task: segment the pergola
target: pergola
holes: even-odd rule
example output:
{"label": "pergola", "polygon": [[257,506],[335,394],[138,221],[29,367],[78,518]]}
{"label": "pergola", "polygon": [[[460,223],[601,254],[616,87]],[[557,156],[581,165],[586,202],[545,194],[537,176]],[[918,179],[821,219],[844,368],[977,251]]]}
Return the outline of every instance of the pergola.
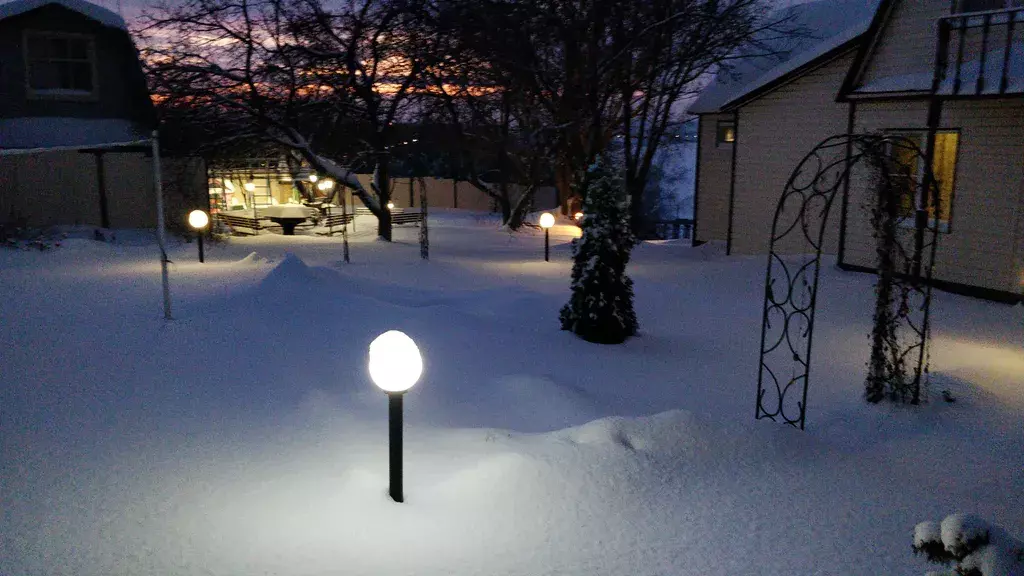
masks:
{"label": "pergola", "polygon": [[73,151],[94,154],[97,162],[97,183],[99,195],[101,218],[104,227],[109,226],[109,219],[107,211],[106,186],[104,174],[103,154],[107,152],[118,152],[135,151],[150,152],[152,156],[154,193],[157,216],[157,238],[160,252],[164,313],[165,319],[171,319],[171,308],[168,269],[169,260],[167,255],[165,222],[159,147],[158,132],[154,130],[150,138],[120,141],[90,141],[75,145],[61,145],[26,147],[0,148],[0,157],[36,154],[51,152]]}

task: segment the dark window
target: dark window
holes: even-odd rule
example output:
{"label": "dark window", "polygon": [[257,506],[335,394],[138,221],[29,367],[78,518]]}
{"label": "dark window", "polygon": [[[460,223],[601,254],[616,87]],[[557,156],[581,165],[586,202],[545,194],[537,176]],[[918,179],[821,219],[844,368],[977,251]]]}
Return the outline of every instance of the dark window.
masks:
{"label": "dark window", "polygon": [[735,123],[731,121],[719,121],[717,124],[717,129],[716,144],[731,144],[735,142],[736,138],[736,130]]}
{"label": "dark window", "polygon": [[82,36],[42,33],[28,33],[26,54],[28,74],[28,86],[31,93],[44,94],[90,95],[95,91],[94,67],[94,52],[92,40]]}
{"label": "dark window", "polygon": [[1024,7],[1024,0],[957,0],[955,3],[955,12],[960,13],[990,11]]}

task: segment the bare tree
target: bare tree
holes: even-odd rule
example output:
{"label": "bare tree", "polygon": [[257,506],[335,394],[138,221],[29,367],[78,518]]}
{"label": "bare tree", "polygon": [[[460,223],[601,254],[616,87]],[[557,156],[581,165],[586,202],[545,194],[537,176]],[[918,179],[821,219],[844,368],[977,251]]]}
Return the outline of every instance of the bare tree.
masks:
{"label": "bare tree", "polygon": [[429,74],[433,87],[422,100],[424,113],[444,124],[449,128],[460,158],[461,178],[494,201],[502,212],[502,224],[513,230],[518,229],[548,168],[549,143],[543,138],[548,128],[518,94],[508,87],[498,87],[481,79],[469,80],[467,76],[440,76],[435,70]]}
{"label": "bare tree", "polygon": [[[379,237],[391,240],[390,193],[388,163],[390,127],[401,114],[419,66],[404,56],[404,45],[415,35],[407,5],[399,1],[349,0],[329,9],[319,0],[187,0],[182,3],[165,3],[144,15],[140,33],[153,92],[166,105],[188,108],[195,124],[215,126],[227,132],[216,140],[221,146],[234,142],[268,142],[289,151],[317,170],[352,190],[379,220]],[[357,163],[376,164],[378,177],[371,192],[361,185],[351,167]]]}
{"label": "bare tree", "polygon": [[[623,2],[616,0],[447,0],[439,4],[448,22],[458,22],[457,37],[509,85],[529,96],[529,101],[547,116],[549,128],[556,133],[552,153],[555,163],[555,180],[563,206],[571,193],[585,194],[586,170],[617,134],[627,142],[627,183],[636,213],[642,212],[642,193],[650,166],[667,126],[673,121],[678,100],[697,88],[699,79],[716,67],[727,63],[740,47],[758,41],[758,35],[780,27],[769,15],[767,0],[651,0],[647,2]],[[515,33],[495,34],[495,30],[511,30]]]}
{"label": "bare tree", "polygon": [[626,70],[620,75],[622,111],[620,119],[625,172],[625,183],[630,199],[630,210],[635,233],[644,238],[650,232],[644,192],[648,185],[657,153],[664,143],[671,141],[669,130],[679,125],[683,112],[678,104],[684,98],[695,95],[703,86],[702,80],[715,70],[725,67],[736,57],[766,56],[776,50],[770,41],[781,35],[786,36],[796,33],[785,16],[766,16],[761,0],[737,0],[726,2],[652,0],[630,14],[636,20],[624,27],[643,31],[628,42],[617,62]]}

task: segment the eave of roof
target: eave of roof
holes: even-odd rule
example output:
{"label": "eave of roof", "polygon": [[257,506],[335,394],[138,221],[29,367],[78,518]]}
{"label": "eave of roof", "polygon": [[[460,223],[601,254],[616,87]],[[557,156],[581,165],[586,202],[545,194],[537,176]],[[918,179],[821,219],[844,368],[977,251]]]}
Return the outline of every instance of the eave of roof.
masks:
{"label": "eave of roof", "polygon": [[781,85],[849,51],[861,42],[877,17],[878,5],[869,0],[862,3],[858,0],[841,3],[830,0],[826,2],[814,2],[792,9],[809,11],[813,15],[821,16],[823,7],[826,11],[844,3],[850,11],[859,4],[861,17],[840,16],[834,11],[815,29],[816,19],[800,23],[801,12],[794,13],[798,23],[809,27],[826,37],[816,43],[806,46],[795,46],[790,57],[766,68],[761,68],[764,58],[751,60],[749,67],[741,76],[749,76],[749,80],[736,82],[721,74],[706,88],[689,108],[692,114],[707,114],[723,112]]}
{"label": "eave of roof", "polygon": [[860,80],[863,74],[868,57],[875,49],[879,36],[879,32],[891,12],[893,0],[881,0],[877,10],[865,34],[866,41],[861,43],[858,52],[850,69],[839,91],[838,101],[846,101],[848,96]]}
{"label": "eave of roof", "polygon": [[14,1],[0,3],[0,20],[14,17],[51,4],[57,5],[82,15],[108,27],[115,28],[127,31],[128,27],[124,19],[118,14],[98,5],[82,0],[12,0]]}

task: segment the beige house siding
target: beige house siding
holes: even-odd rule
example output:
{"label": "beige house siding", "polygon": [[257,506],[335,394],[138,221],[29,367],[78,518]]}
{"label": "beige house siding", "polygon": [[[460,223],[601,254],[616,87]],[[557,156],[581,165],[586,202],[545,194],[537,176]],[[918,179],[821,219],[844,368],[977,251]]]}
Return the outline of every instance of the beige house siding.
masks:
{"label": "beige house siding", "polygon": [[889,78],[913,75],[924,90],[929,89],[938,43],[938,20],[950,14],[951,0],[895,0],[890,13],[873,51],[866,60],[861,85],[870,85]]}
{"label": "beige house siding", "polygon": [[[0,219],[25,218],[30,227],[68,224],[101,225],[95,155],[69,151],[9,156],[0,158]],[[151,170],[151,162],[139,153],[108,153],[104,155],[105,176],[110,226],[116,228],[155,226],[155,212]]]}
{"label": "beige house siding", "polygon": [[718,121],[733,121],[733,114],[703,115],[699,119],[700,143],[698,155],[700,170],[697,185],[697,228],[695,241],[727,240],[730,184],[733,144],[716,144]]}
{"label": "beige house siding", "polygon": [[[732,250],[736,254],[767,253],[775,209],[791,174],[808,152],[824,139],[847,131],[849,105],[835,102],[836,93],[852,62],[854,55],[850,52],[743,106],[740,111],[740,119],[734,204]],[[838,196],[829,217],[824,248],[826,252],[833,253],[837,250],[840,206]],[[777,247],[783,252],[801,252],[809,250],[801,234],[793,234]],[[835,150],[838,159],[845,156],[845,148]],[[705,200],[701,197],[701,211]]]}
{"label": "beige house siding", "polygon": [[[1024,230],[1021,222],[1024,209],[1024,100],[958,100],[944,102],[939,130],[960,130],[958,155],[950,231],[940,235],[935,274],[939,280],[1009,292],[1022,292],[1021,277],[1024,272]],[[855,123],[859,132],[869,132],[892,128],[924,128],[926,124],[927,103],[895,102],[858,104]],[[848,265],[874,266],[874,253],[867,211],[864,207],[867,200],[867,189],[862,185],[853,185],[850,192],[845,261]]]}

